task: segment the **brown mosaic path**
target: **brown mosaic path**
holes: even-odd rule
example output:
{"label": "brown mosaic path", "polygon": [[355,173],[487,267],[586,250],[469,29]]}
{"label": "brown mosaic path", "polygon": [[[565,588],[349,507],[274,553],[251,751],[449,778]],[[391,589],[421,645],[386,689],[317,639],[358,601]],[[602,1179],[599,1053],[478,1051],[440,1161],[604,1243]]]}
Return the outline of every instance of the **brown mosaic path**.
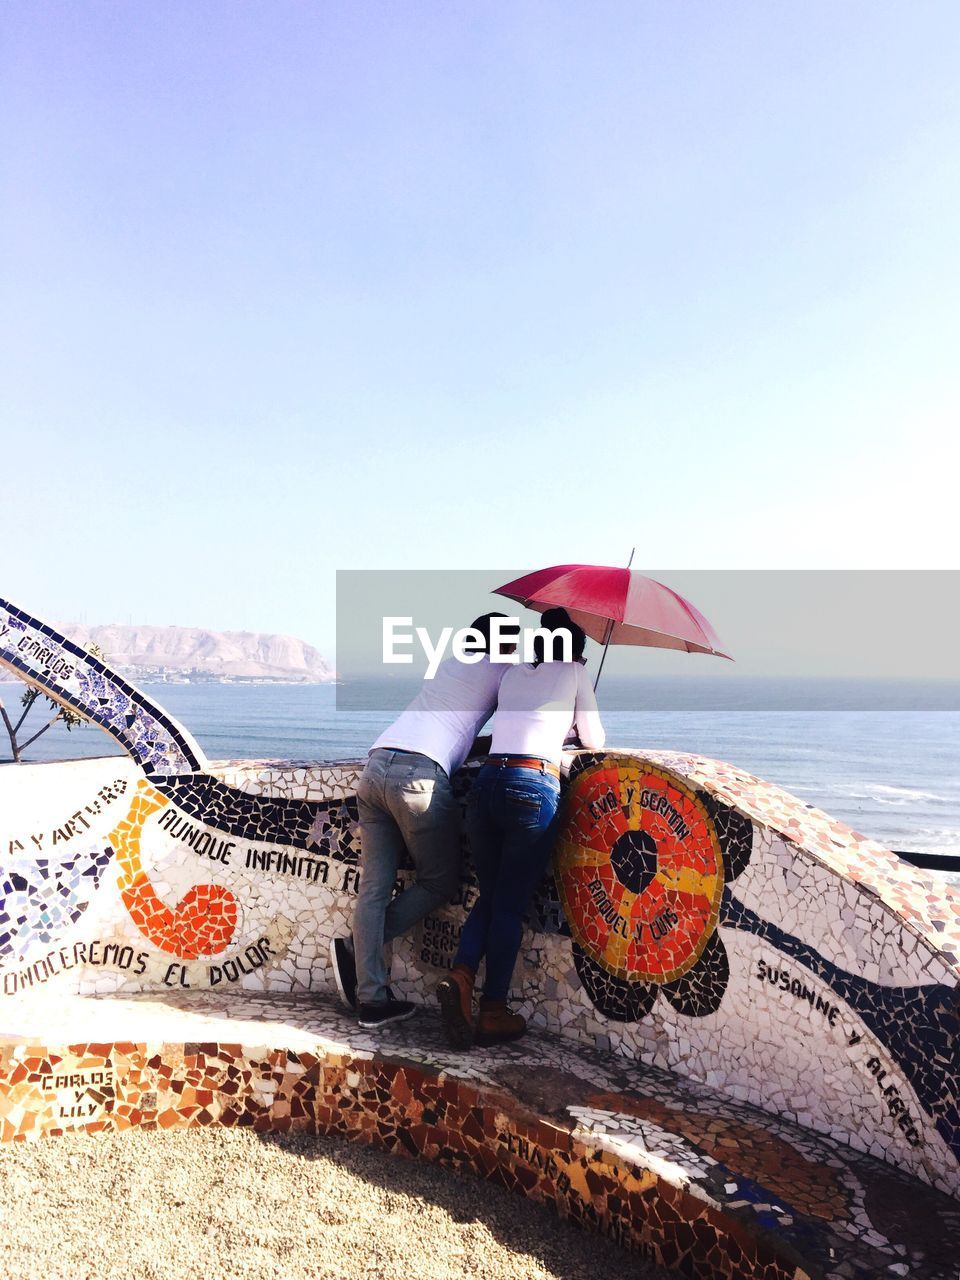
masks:
{"label": "brown mosaic path", "polygon": [[647,1258],[687,1276],[733,1280],[874,1280],[881,1275],[956,1280],[960,1245],[960,1205],[876,1160],[667,1073],[535,1032],[514,1045],[457,1055],[443,1045],[433,1010],[377,1036],[361,1030],[327,998],[207,994],[116,998],[63,997],[6,1003],[0,1038],[0,1139],[9,1142],[82,1130],[166,1129],[194,1125],[251,1126],[256,1132],[300,1131],[335,1134],[475,1173],[556,1210]]}

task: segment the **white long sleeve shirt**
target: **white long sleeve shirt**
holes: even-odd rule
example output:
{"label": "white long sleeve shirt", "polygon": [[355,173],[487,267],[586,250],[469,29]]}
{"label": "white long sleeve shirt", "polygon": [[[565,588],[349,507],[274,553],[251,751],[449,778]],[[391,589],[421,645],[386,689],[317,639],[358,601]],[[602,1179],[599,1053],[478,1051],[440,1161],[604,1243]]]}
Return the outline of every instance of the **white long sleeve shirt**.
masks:
{"label": "white long sleeve shirt", "polygon": [[525,664],[509,667],[501,683],[497,708],[493,723],[491,754],[510,754],[534,756],[560,765],[563,743],[574,724],[583,746],[598,750],[605,744],[605,735],[590,678],[584,666],[575,662],[544,662],[536,666]]}
{"label": "white long sleeve shirt", "polygon": [[461,767],[477,734],[493,712],[497,702],[498,689],[508,667],[503,664],[493,664],[485,654],[478,663],[466,664],[450,656],[440,664],[433,679],[424,681],[419,693],[395,721],[383,732],[370,749],[389,748],[422,754],[438,763],[450,778]]}

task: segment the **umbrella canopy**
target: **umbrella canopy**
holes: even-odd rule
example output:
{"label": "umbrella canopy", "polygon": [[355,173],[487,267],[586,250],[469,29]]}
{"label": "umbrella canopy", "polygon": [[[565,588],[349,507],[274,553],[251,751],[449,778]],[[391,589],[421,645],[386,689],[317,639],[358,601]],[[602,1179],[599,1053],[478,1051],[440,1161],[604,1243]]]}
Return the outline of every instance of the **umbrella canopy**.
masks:
{"label": "umbrella canopy", "polygon": [[562,606],[590,637],[605,645],[620,644],[672,649],[730,658],[720,647],[720,641],[710,623],[696,607],[676,592],[651,578],[626,568],[579,565],[559,565],[535,571],[496,588],[495,592],[539,612],[553,606]]}

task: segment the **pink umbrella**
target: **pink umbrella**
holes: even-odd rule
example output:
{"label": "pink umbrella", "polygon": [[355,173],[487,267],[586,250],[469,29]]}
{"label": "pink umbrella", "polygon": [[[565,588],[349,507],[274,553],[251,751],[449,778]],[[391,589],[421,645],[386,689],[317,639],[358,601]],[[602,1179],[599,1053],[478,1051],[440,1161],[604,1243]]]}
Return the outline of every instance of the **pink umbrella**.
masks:
{"label": "pink umbrella", "polygon": [[496,588],[495,592],[539,612],[553,606],[562,606],[590,637],[605,645],[601,668],[610,643],[673,649],[730,658],[720,647],[720,641],[710,623],[695,606],[673,590],[651,578],[626,568],[583,565],[559,565],[535,571]]}

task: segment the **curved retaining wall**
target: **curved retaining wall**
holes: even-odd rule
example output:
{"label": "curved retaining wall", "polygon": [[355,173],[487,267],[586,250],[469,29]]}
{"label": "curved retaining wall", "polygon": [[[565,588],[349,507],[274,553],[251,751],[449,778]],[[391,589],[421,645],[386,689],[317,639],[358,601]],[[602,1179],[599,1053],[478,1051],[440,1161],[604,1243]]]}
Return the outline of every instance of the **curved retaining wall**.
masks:
{"label": "curved retaining wall", "polygon": [[914,1280],[956,1280],[960,1211],[958,1202],[871,1158],[675,1075],[542,1032],[531,1031],[517,1044],[458,1054],[443,1045],[438,1019],[426,1013],[378,1035],[365,1032],[328,997],[227,991],[102,998],[60,996],[9,1006],[0,1043],[0,1134],[57,1134],[78,1126],[90,1132],[214,1125],[335,1135],[471,1172],[556,1210],[651,1260],[702,1280],[869,1280],[909,1275]]}
{"label": "curved retaining wall", "polygon": [[[782,791],[725,764],[682,754],[622,751],[579,755],[567,785],[567,820],[557,849],[556,877],[541,888],[516,975],[516,1000],[531,1022],[565,1040],[669,1070],[871,1154],[955,1197],[960,1191],[958,1019],[960,896]],[[0,846],[5,854],[0,921],[0,999],[32,998],[55,989],[100,995],[115,992],[289,992],[332,989],[325,956],[330,937],[347,929],[358,882],[355,786],[360,765],[209,764],[185,730],[104,666],[12,606],[0,605],[0,661],[95,721],[125,746],[128,758],[0,769]],[[475,884],[465,859],[460,900],[432,916],[394,951],[394,986],[422,1000],[451,957]],[[462,796],[471,785],[469,768],[456,780]]]}

